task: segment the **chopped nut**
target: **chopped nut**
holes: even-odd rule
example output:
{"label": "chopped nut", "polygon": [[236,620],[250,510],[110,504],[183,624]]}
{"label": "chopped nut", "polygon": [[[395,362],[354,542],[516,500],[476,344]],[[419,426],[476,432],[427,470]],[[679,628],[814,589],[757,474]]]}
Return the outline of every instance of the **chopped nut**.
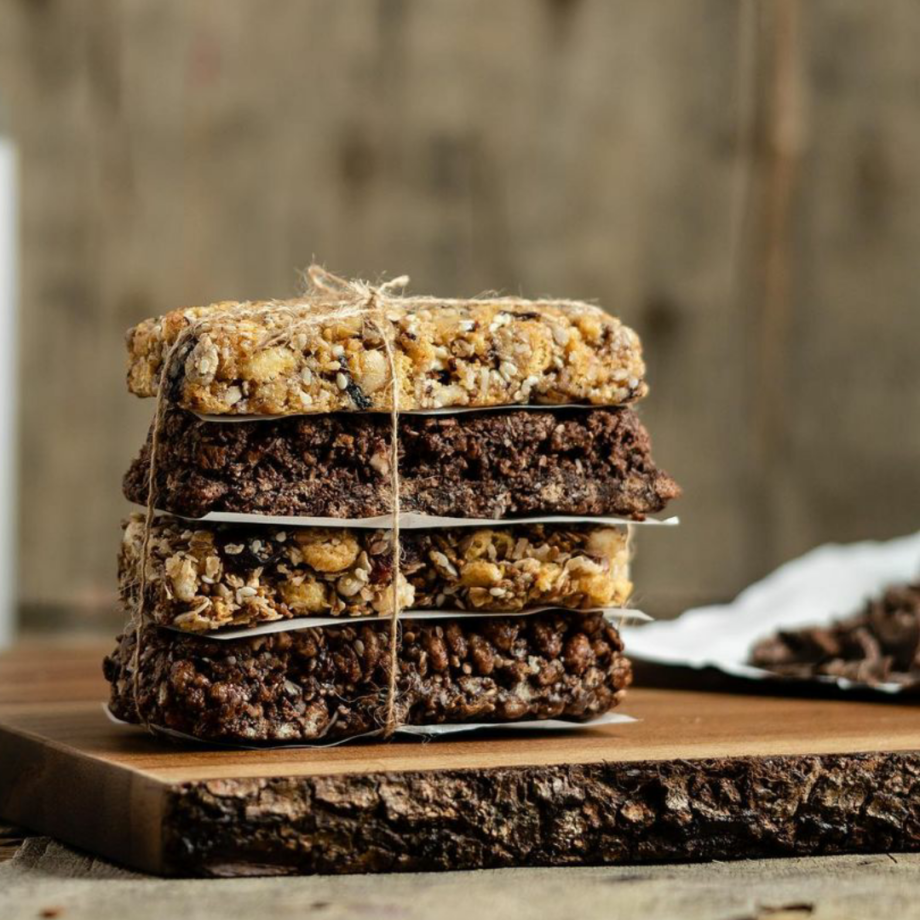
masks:
{"label": "chopped nut", "polygon": [[367,350],[358,352],[351,360],[350,366],[354,378],[365,394],[372,394],[377,392],[387,383],[389,376],[389,368],[386,356],[382,351]]}
{"label": "chopped nut", "polygon": [[351,574],[347,574],[340,577],[336,583],[336,590],[342,596],[348,598],[352,597],[360,591],[365,582]]}
{"label": "chopped nut", "polygon": [[375,452],[370,459],[369,465],[379,473],[382,475],[388,475],[390,471],[390,463],[388,455],[382,452]]}
{"label": "chopped nut", "polygon": [[455,578],[459,575],[457,568],[453,565],[444,553],[439,551],[433,550],[429,555],[438,572],[445,574],[450,577]]}
{"label": "chopped nut", "polygon": [[474,561],[463,566],[460,577],[461,583],[466,586],[487,587],[494,585],[501,580],[501,569],[493,563],[482,561]]}
{"label": "chopped nut", "polygon": [[314,580],[309,580],[296,585],[290,581],[282,582],[279,588],[284,603],[296,614],[319,613],[327,608],[326,589],[322,584]]}
{"label": "chopped nut", "polygon": [[257,384],[272,380],[283,375],[294,367],[296,363],[295,353],[285,347],[278,346],[273,348],[264,348],[249,356],[241,362],[241,373]]}
{"label": "chopped nut", "polygon": [[203,335],[190,353],[185,363],[185,377],[191,384],[207,386],[212,383],[219,365],[219,352],[209,335]]}
{"label": "chopped nut", "polygon": [[359,545],[354,536],[348,531],[305,530],[296,532],[295,537],[305,562],[310,566],[320,572],[340,572],[349,567],[355,562],[359,552]]}
{"label": "chopped nut", "polygon": [[164,566],[167,575],[171,581],[173,592],[178,600],[187,602],[192,600],[196,597],[197,574],[196,567],[192,559],[179,555],[174,555],[167,559]]}

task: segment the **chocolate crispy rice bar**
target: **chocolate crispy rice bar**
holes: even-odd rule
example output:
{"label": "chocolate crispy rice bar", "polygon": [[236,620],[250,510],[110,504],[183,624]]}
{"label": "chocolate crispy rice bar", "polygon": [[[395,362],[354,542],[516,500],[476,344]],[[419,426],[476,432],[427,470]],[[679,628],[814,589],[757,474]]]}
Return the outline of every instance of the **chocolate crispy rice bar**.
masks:
{"label": "chocolate crispy rice bar", "polygon": [[[154,519],[149,543],[145,609],[154,622],[195,633],[231,626],[242,627],[297,617],[324,616],[358,617],[389,614],[392,603],[392,551],[389,531],[367,529],[281,528],[272,526],[194,525],[167,515]],[[404,531],[401,537],[400,603],[403,608],[502,612],[545,606],[586,609],[624,606],[631,592],[626,529],[583,525],[520,525],[498,529],[472,528]],[[129,609],[136,608],[144,528],[144,515],[136,514],[126,523],[119,562],[119,582],[122,600]]]}
{"label": "chocolate crispy rice bar", "polygon": [[[143,633],[137,687],[133,678],[134,633],[122,636],[114,653],[104,661],[104,674],[112,686],[110,709],[116,717],[137,723],[139,709],[148,723],[206,740],[235,743],[333,741],[370,732],[381,728],[388,681],[388,623],[351,623],[338,627],[315,628],[222,642],[146,627]],[[616,707],[632,677],[617,630],[600,615],[548,613],[522,617],[401,622],[397,707],[398,723],[411,725],[472,722],[493,723],[552,718],[585,721]]]}
{"label": "chocolate crispy rice bar", "polygon": [[[550,514],[623,516],[639,520],[660,511],[681,492],[675,481],[654,465],[648,433],[630,409],[495,411],[451,416],[401,416],[400,421],[400,498],[403,511],[453,517],[499,519],[511,516]],[[193,414],[170,406],[165,414],[158,444],[155,504],[159,509],[195,519],[211,512],[353,518],[382,516],[390,511],[390,420],[386,416],[341,414],[234,423],[205,422]],[[150,437],[124,479],[124,493],[128,499],[144,506],[147,500]]]}

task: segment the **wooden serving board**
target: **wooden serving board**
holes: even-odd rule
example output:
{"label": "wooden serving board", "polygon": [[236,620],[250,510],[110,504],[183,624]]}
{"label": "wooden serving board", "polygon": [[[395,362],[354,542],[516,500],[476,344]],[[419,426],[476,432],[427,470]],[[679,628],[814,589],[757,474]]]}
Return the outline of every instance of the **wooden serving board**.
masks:
{"label": "wooden serving board", "polygon": [[532,734],[438,742],[348,746],[317,750],[236,751],[174,747],[139,730],[110,724],[100,706],[106,692],[99,667],[103,647],[22,649],[0,659],[0,816],[134,868],[171,875],[232,875],[449,869],[525,865],[566,865],[920,849],[920,712],[913,706],[642,689],[631,691],[625,709],[641,722],[561,734]]}

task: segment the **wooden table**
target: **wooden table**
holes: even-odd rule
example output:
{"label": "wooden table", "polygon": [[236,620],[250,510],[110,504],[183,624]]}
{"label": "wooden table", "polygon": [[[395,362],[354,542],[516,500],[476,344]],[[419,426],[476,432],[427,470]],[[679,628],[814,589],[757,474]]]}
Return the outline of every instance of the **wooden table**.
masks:
{"label": "wooden table", "polygon": [[[272,904],[272,918],[383,916],[445,920],[471,916],[590,918],[633,913],[649,920],[673,916],[758,918],[859,917],[880,909],[895,914],[915,912],[920,856],[888,853],[671,865],[632,865],[558,869],[544,868],[373,876],[236,879],[230,883],[214,880],[160,880],[139,875],[27,831],[4,826],[0,828],[0,859],[17,854],[0,865],[0,915],[5,920],[61,915],[70,920],[130,916],[143,920],[171,911],[188,918],[220,916],[226,920],[261,913]],[[688,705],[668,716],[684,729],[669,739],[653,718],[662,698],[651,690],[633,693],[629,707],[646,721],[623,729],[618,757],[640,771],[656,756],[666,779],[669,768],[702,744],[713,744],[709,758],[739,764],[731,737],[744,725],[758,740],[749,762],[782,764],[792,758],[813,764],[812,772],[791,777],[803,787],[828,782],[824,806],[873,814],[884,823],[877,799],[886,792],[884,775],[871,793],[857,783],[863,798],[855,803],[845,777],[858,775],[869,762],[905,765],[901,779],[917,776],[915,758],[907,751],[916,733],[913,708],[769,698],[752,699],[695,693],[671,699]],[[97,667],[103,646],[86,645],[76,648],[30,646],[0,660],[0,716],[71,708],[98,701],[104,690]],[[439,744],[425,748],[400,746],[399,755],[419,766],[452,750]],[[212,775],[224,753],[201,750],[195,758],[200,777]],[[659,785],[659,800],[674,817],[677,835],[685,803],[667,800],[667,783]],[[916,795],[901,796],[903,826],[916,829]],[[254,778],[260,771],[252,764],[266,755],[240,751],[230,756]],[[578,790],[562,778],[559,793],[569,796],[571,815],[581,815]],[[888,755],[824,754],[821,750],[847,751],[871,743]],[[703,810],[720,797],[707,799],[697,787],[688,806]],[[730,799],[740,787],[723,779],[715,787]],[[451,764],[469,763],[471,751],[452,753]],[[709,837],[725,833],[713,811]],[[64,785],[57,800],[63,808],[74,790]],[[706,725],[715,710],[724,717],[716,726]],[[127,729],[119,737],[148,739]],[[523,760],[535,767],[533,754]],[[810,801],[800,796],[800,809]]]}

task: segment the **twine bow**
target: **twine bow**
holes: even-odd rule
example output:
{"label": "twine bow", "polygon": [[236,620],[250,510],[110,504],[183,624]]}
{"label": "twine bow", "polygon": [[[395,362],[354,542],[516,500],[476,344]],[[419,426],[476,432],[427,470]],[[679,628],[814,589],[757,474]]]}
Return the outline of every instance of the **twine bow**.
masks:
{"label": "twine bow", "polygon": [[146,622],[145,597],[147,588],[151,533],[155,512],[156,479],[159,444],[165,410],[168,378],[175,358],[190,339],[212,330],[229,320],[258,319],[270,313],[285,320],[280,332],[274,332],[256,344],[256,349],[289,341],[297,334],[331,320],[364,317],[374,324],[382,340],[389,370],[391,391],[391,435],[390,458],[391,484],[392,573],[387,691],[382,732],[383,738],[390,738],[398,726],[396,711],[398,670],[399,620],[402,609],[400,594],[401,564],[398,435],[400,389],[394,350],[394,331],[386,316],[386,308],[403,297],[394,292],[405,288],[410,278],[404,275],[377,285],[361,280],[343,279],[314,264],[305,273],[306,290],[304,303],[271,303],[218,310],[191,322],[182,329],[163,357],[158,384],[148,467],[146,511],[140,555],[141,566],[136,607],[133,613],[135,640],[132,681],[133,699],[138,719],[149,730],[153,729],[141,708],[139,677],[143,628]]}

